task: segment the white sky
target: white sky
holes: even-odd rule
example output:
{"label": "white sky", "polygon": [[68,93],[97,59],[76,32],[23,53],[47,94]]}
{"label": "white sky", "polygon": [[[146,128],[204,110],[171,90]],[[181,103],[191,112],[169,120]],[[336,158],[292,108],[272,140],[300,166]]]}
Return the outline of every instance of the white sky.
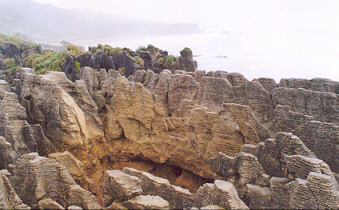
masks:
{"label": "white sky", "polygon": [[121,15],[149,21],[162,22],[171,22],[194,23],[198,24],[202,30],[237,30],[241,31],[252,30],[292,30],[299,29],[322,30],[339,30],[339,0],[33,0],[42,3],[50,3],[56,6],[64,8],[72,8],[89,9],[94,11],[117,15]]}

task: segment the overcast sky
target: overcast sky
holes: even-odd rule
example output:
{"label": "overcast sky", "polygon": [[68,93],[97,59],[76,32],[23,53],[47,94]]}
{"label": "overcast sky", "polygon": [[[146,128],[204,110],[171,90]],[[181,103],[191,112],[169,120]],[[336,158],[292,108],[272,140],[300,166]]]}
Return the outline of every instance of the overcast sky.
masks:
{"label": "overcast sky", "polygon": [[287,30],[301,29],[322,30],[339,30],[339,0],[33,0],[42,3],[50,3],[56,6],[64,8],[75,8],[88,9],[99,12],[118,15],[122,15],[145,20],[151,20],[159,22],[174,22],[195,23],[199,25],[201,29],[206,30]]}

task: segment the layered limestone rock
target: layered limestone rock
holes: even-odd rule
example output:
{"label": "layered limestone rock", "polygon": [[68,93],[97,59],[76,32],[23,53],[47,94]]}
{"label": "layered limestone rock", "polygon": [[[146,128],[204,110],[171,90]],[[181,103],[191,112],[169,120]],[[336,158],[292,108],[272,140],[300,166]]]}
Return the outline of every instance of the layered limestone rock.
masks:
{"label": "layered limestone rock", "polygon": [[338,123],[339,115],[337,106],[337,102],[338,98],[337,98],[336,94],[328,92],[322,92],[310,90],[303,89],[301,88],[297,89],[280,87],[273,90],[272,95],[272,99],[275,106],[279,104],[282,105],[286,105],[290,106],[291,111],[301,113],[305,115],[313,116],[315,120],[317,120],[325,122]]}
{"label": "layered limestone rock", "polygon": [[333,172],[339,173],[339,141],[338,143],[339,135],[339,126],[335,125],[335,124],[316,121],[310,121],[303,125],[298,127],[292,131],[294,135],[298,136],[311,151],[320,159],[327,163],[330,167]]}
{"label": "layered limestone rock", "polygon": [[12,184],[15,191],[24,203],[32,207],[36,207],[41,200],[46,199],[52,199],[65,208],[69,205],[78,205],[85,209],[92,208],[100,208],[94,195],[77,185],[65,167],[54,160],[39,156],[37,153],[29,153],[21,156],[15,163],[12,174]]}
{"label": "layered limestone rock", "polygon": [[22,202],[22,201],[18,195],[15,191],[12,185],[10,180],[11,174],[6,170],[0,170],[0,208],[3,209],[31,209],[31,208]]}
{"label": "layered limestone rock", "polygon": [[118,207],[118,203],[122,203],[123,206],[129,208],[146,208],[143,203],[147,200],[151,205],[147,208],[152,208],[154,205],[159,207],[160,203],[167,208],[172,208],[179,209],[196,207],[200,208],[206,206],[211,206],[216,205],[228,209],[247,209],[248,207],[239,198],[237,192],[232,184],[228,182],[217,180],[212,184],[206,184],[200,188],[195,194],[190,193],[189,191],[169,183],[168,180],[157,177],[145,172],[139,171],[135,169],[125,167],[123,171],[115,170],[108,171],[106,172],[104,193],[107,199],[106,205]]}
{"label": "layered limestone rock", "polygon": [[[290,192],[287,184],[296,179],[306,180],[309,174],[313,172],[326,174],[334,182],[333,175],[327,165],[316,158],[323,159],[335,172],[337,164],[336,141],[338,114],[337,97],[332,90],[332,86],[320,82],[318,86],[326,89],[300,89],[290,85],[280,87],[272,80],[260,78],[254,81],[248,81],[240,74],[217,71],[207,73],[203,71],[192,72],[163,70],[159,75],[151,71],[138,70],[127,79],[114,70],[96,72],[92,68],[86,67],[81,70],[81,80],[72,82],[61,72],[49,72],[45,75],[36,75],[32,69],[21,68],[13,91],[19,96],[11,93],[7,83],[0,81],[0,137],[0,155],[3,160],[0,166],[14,172],[19,165],[11,165],[23,154],[34,151],[46,157],[54,158],[67,168],[69,172],[82,188],[73,183],[69,185],[69,198],[72,204],[86,208],[93,203],[88,190],[96,194],[100,203],[107,207],[116,208],[140,195],[161,196],[171,207],[186,208],[216,205],[225,208],[245,208],[237,196],[252,208],[279,208],[283,206],[276,197],[286,192],[290,203]],[[125,179],[112,175],[109,183],[105,178],[105,170],[120,170],[141,181],[140,186],[143,191],[129,194]],[[41,157],[35,157],[29,160],[24,159],[20,162],[38,162],[55,168],[57,163]],[[52,205],[54,201],[67,208],[57,197],[49,196],[52,200],[41,201],[41,205]],[[207,182],[213,182],[212,178],[225,179],[228,183],[207,184],[195,193],[199,186]],[[27,199],[29,205],[37,205],[44,197],[37,200]],[[289,177],[287,182],[277,182],[273,177]],[[125,193],[125,198],[115,198],[112,192]],[[132,167],[146,172],[133,172],[123,167]],[[202,203],[196,199],[201,195],[207,196]],[[115,186],[120,186],[123,190],[108,191],[108,188],[119,188]],[[151,174],[168,179],[153,178]],[[104,191],[100,188],[105,180]],[[216,202],[207,202],[209,197]],[[88,197],[89,203],[82,205]],[[230,199],[234,201],[223,202]]]}
{"label": "layered limestone rock", "polygon": [[279,85],[280,87],[295,88],[295,89],[300,88],[323,92],[333,92],[331,93],[339,94],[338,90],[339,86],[339,82],[333,81],[329,79],[319,78],[315,78],[310,80],[304,79],[297,79],[291,78],[289,79],[281,79]]}

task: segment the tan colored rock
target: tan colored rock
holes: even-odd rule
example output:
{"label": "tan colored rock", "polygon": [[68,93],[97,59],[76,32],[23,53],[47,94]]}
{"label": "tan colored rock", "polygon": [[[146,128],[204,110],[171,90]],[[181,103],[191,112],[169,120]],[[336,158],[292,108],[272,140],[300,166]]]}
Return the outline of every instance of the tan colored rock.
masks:
{"label": "tan colored rock", "polygon": [[54,159],[66,167],[68,171],[76,181],[80,181],[81,177],[82,179],[84,175],[84,169],[83,171],[84,166],[82,162],[75,158],[72,154],[67,151],[66,151],[62,153],[56,153],[50,154],[49,153],[48,158]]}

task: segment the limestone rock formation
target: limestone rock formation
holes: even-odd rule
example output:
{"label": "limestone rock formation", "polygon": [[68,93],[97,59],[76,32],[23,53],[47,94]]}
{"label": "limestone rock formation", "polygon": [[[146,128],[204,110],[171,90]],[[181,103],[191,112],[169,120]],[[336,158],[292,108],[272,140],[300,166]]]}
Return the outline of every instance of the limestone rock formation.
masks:
{"label": "limestone rock formation", "polygon": [[291,111],[297,112],[301,113],[305,115],[313,116],[315,120],[326,122],[336,123],[339,118],[337,106],[337,98],[336,94],[328,92],[322,92],[310,90],[299,88],[300,89],[286,88],[281,87],[273,90],[272,95],[272,99],[275,106],[279,104],[282,105],[286,105],[290,106]]}
{"label": "limestone rock formation", "polygon": [[31,209],[31,208],[22,202],[22,201],[14,189],[9,178],[12,175],[6,170],[0,170],[0,208],[3,209]]}
{"label": "limestone rock formation", "polygon": [[310,80],[304,79],[297,79],[292,78],[288,79],[281,79],[279,85],[280,87],[293,88],[297,89],[300,88],[316,91],[325,92],[331,92],[337,94],[339,94],[338,90],[339,86],[339,83],[335,81],[329,80],[331,79],[315,78]]}
{"label": "limestone rock formation", "polygon": [[129,209],[169,209],[170,207],[168,202],[159,196],[153,196],[149,195],[143,196],[145,195],[141,195],[129,200],[124,202],[123,205]]}
{"label": "limestone rock formation", "polygon": [[333,172],[339,173],[339,141],[338,143],[339,135],[339,126],[330,123],[315,121],[310,121],[303,125],[298,127],[292,131],[294,135],[298,136],[311,151],[320,159],[327,163],[330,167]]}
{"label": "limestone rock formation", "polygon": [[310,151],[298,137],[293,135],[290,133],[277,133],[274,139],[268,139],[264,142],[259,143],[257,156],[260,163],[263,167],[265,171],[268,175],[273,176],[281,177],[285,175],[284,163],[284,159],[285,155],[302,155],[308,157],[315,157],[314,153]]}
{"label": "limestone rock formation", "polygon": [[108,170],[110,171],[106,171],[105,178],[105,180],[103,184],[104,202],[104,206],[109,206],[114,202],[122,202],[126,201],[143,193],[143,191],[141,187],[141,183],[140,179],[134,176],[132,176],[123,172],[119,170]]}
{"label": "limestone rock formation", "polygon": [[12,184],[14,189],[18,194],[22,201],[32,207],[38,204],[40,200],[50,198],[65,208],[69,205],[79,205],[83,208],[100,208],[94,195],[78,186],[72,178],[65,167],[54,160],[42,157],[35,153],[29,153],[21,156],[14,164],[15,164],[12,176]]}

